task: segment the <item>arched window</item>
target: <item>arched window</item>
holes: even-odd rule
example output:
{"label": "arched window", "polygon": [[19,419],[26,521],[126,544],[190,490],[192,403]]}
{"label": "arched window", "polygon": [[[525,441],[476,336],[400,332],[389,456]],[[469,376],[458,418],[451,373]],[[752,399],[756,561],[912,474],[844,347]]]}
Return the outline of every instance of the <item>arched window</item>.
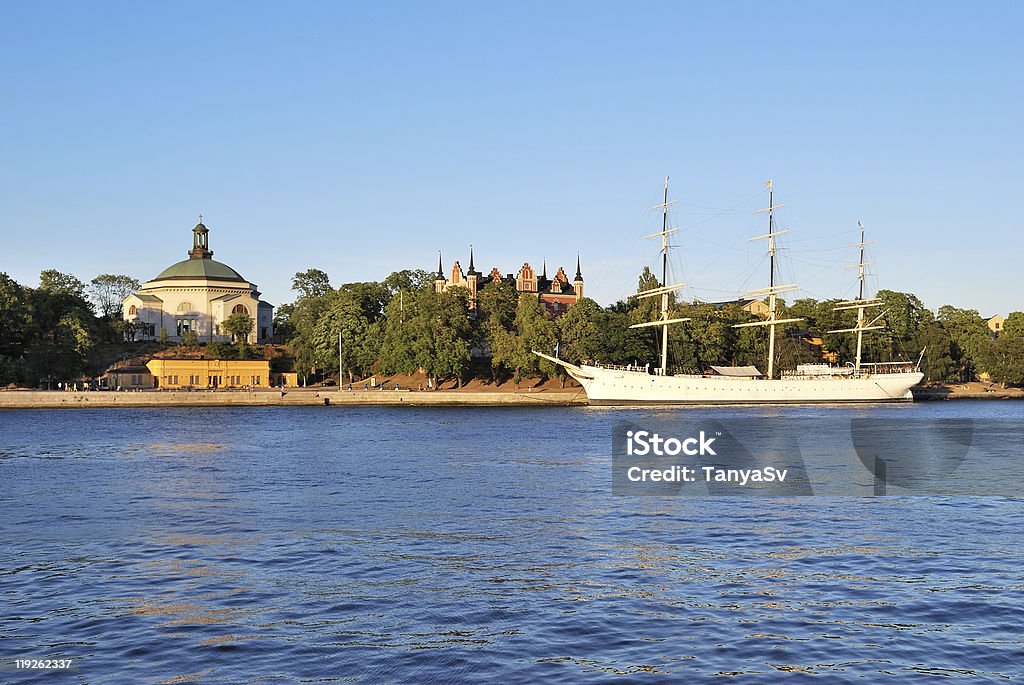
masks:
{"label": "arched window", "polygon": [[240,304],[234,306],[232,310],[232,314],[244,314],[248,315],[249,312],[245,306]]}
{"label": "arched window", "polygon": [[182,302],[178,305],[177,310],[179,312],[186,312],[193,311],[193,306],[191,302]]}
{"label": "arched window", "polygon": [[129,316],[136,316],[138,312],[136,307],[135,305],[131,305],[128,312]]}

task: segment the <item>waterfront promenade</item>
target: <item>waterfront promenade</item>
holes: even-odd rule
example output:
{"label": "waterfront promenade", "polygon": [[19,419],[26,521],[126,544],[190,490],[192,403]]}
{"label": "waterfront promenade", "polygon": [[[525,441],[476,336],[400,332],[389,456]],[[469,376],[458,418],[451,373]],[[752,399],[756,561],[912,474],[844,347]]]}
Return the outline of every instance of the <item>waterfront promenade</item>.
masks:
{"label": "waterfront promenade", "polygon": [[169,407],[178,406],[315,406],[319,405],[390,406],[582,406],[587,404],[586,394],[579,388],[562,391],[481,392],[385,390],[342,390],[332,389],[271,389],[244,391],[179,391],[175,390],[128,392],[102,391],[0,391],[0,409],[31,408]]}
{"label": "waterfront promenade", "polygon": [[[519,391],[441,390],[433,391],[360,389],[351,390],[331,388],[307,388],[211,391],[207,390],[115,391],[58,391],[12,390],[0,391],[0,409],[34,408],[38,409],[71,408],[210,406],[509,406],[584,406],[588,404],[586,395],[580,387],[561,389],[549,388],[523,389]],[[1024,399],[1024,390],[1017,388],[1002,388],[993,384],[967,383],[914,388],[915,401]]]}

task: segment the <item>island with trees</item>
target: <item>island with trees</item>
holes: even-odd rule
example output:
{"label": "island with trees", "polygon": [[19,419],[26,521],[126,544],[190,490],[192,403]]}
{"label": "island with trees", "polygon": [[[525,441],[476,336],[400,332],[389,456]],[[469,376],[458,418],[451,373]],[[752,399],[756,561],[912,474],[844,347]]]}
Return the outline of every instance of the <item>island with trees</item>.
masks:
{"label": "island with trees", "polygon": [[[557,349],[565,360],[621,364],[645,363],[658,357],[658,338],[648,330],[628,328],[652,317],[653,299],[631,296],[604,308],[589,297],[582,299],[554,319],[533,293],[518,293],[509,283],[491,282],[481,289],[474,309],[461,287],[435,293],[432,274],[421,270],[396,271],[379,282],[332,283],[327,273],[316,268],[295,274],[292,283],[295,300],[276,309],[274,343],[257,347],[244,342],[254,322],[249,317],[234,314],[223,326],[237,343],[202,342],[194,337],[173,344],[157,333],[148,340],[127,342],[132,336],[121,316],[120,301],[138,287],[138,281],[126,275],[101,274],[87,283],[52,268],[41,273],[37,287],[22,285],[0,272],[0,387],[53,389],[57,383],[87,386],[118,360],[171,353],[220,358],[267,358],[278,368],[296,373],[305,385],[328,382],[344,385],[372,376],[421,374],[432,389],[442,385],[455,389],[475,379],[505,389],[540,380],[567,383],[557,367],[531,353]],[[928,385],[941,386],[984,380],[1005,388],[1024,388],[1024,312],[1010,313],[997,336],[977,311],[945,305],[932,312],[913,294],[881,289],[885,326],[865,340],[864,359],[875,361],[916,361],[923,349],[921,368]],[[671,316],[691,319],[676,329],[670,340],[669,363],[676,371],[697,372],[714,365],[758,365],[765,358],[764,332],[732,326],[757,317],[737,303],[711,303],[673,299]],[[853,361],[852,336],[827,332],[852,327],[852,311],[835,311],[836,301],[805,298],[782,304],[781,316],[802,319],[801,330],[789,331],[777,347],[779,369],[826,358],[840,365]],[[662,285],[646,268],[638,279],[637,293]]]}

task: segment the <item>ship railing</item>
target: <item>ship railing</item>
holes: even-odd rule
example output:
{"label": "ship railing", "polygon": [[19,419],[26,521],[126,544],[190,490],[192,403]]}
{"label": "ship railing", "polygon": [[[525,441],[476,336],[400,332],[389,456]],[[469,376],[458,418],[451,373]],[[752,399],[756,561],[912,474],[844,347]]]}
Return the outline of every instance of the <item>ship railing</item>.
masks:
{"label": "ship railing", "polygon": [[918,370],[913,362],[899,361],[895,362],[863,363],[858,371],[851,366],[845,367],[831,367],[828,372],[814,373],[801,373],[795,370],[786,370],[781,373],[781,377],[787,380],[810,380],[826,378],[848,378],[869,377],[875,375],[910,373]]}
{"label": "ship railing", "polygon": [[862,364],[860,369],[861,373],[878,374],[909,373],[916,371],[917,367],[915,363],[904,361],[896,361],[894,362],[882,362]]}
{"label": "ship railing", "polygon": [[597,368],[618,371],[622,371],[640,373],[649,373],[649,366],[633,365],[618,365],[603,363],[594,363],[589,365],[591,365]]}

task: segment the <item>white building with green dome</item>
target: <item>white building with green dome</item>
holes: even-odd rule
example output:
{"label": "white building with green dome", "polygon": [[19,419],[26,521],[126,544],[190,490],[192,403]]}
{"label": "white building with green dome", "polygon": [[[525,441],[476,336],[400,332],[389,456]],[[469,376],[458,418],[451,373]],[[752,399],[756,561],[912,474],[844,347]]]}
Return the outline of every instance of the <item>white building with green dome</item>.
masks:
{"label": "white building with green dome", "polygon": [[142,284],[138,292],[130,295],[123,301],[123,319],[134,323],[136,340],[158,338],[163,328],[170,340],[180,341],[187,331],[195,331],[201,342],[230,341],[230,337],[222,332],[221,325],[232,313],[246,313],[254,320],[254,326],[248,342],[253,343],[268,342],[272,336],[273,305],[262,300],[256,284],[250,283],[230,266],[212,259],[213,253],[208,246],[208,230],[201,220],[193,230],[193,248],[187,253],[189,258],[171,265],[153,279]]}

